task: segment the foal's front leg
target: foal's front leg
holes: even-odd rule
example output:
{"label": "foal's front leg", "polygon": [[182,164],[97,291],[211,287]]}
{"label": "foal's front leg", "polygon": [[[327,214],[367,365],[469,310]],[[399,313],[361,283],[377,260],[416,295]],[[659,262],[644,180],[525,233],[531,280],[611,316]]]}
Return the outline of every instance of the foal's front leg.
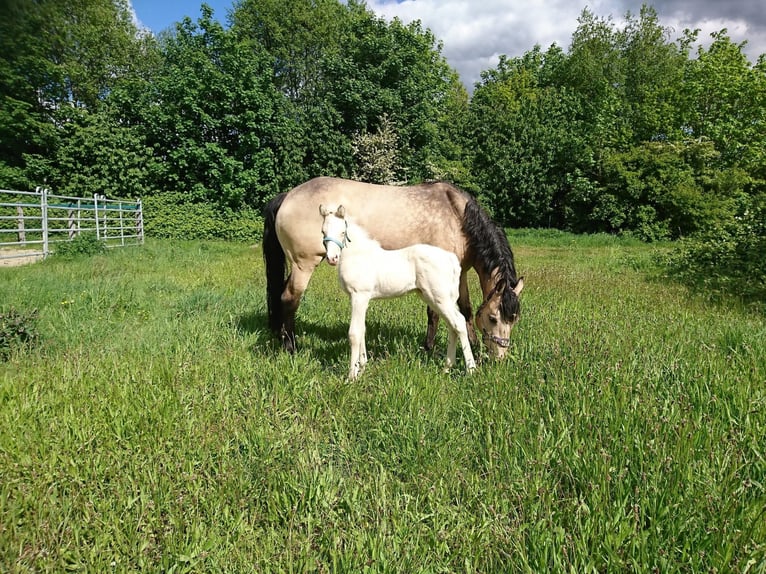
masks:
{"label": "foal's front leg", "polygon": [[348,378],[352,380],[356,379],[364,367],[367,361],[365,338],[366,324],[366,313],[370,300],[369,296],[357,293],[351,294],[351,317],[349,329],[349,339],[351,351],[349,373]]}
{"label": "foal's front leg", "polygon": [[448,349],[447,356],[447,370],[455,363],[456,357],[456,343],[458,339],[462,348],[467,372],[474,371],[476,365],[471,348],[469,337],[465,324],[462,320],[462,316],[456,309],[454,315],[445,318],[449,324]]}
{"label": "foal's front leg", "polygon": [[449,371],[451,367],[455,364],[456,360],[456,355],[457,333],[455,329],[452,325],[448,325],[448,345],[447,349],[446,370]]}

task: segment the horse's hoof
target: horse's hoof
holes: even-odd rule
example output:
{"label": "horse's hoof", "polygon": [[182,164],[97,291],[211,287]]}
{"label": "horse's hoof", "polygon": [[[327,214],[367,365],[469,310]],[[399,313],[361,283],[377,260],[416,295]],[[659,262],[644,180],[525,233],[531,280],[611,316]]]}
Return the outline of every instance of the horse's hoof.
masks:
{"label": "horse's hoof", "polygon": [[296,347],[293,343],[283,342],[283,347],[284,351],[285,351],[291,355],[294,355],[296,351]]}

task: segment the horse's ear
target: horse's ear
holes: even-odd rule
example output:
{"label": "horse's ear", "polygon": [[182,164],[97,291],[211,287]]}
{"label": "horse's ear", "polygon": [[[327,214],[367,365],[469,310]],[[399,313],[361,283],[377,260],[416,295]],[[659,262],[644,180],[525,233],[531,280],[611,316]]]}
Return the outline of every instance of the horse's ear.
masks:
{"label": "horse's ear", "polygon": [[337,208],[336,213],[337,217],[341,218],[345,218],[345,209],[343,205],[341,205]]}
{"label": "horse's ear", "polygon": [[329,212],[326,207],[322,204],[319,205],[319,210],[320,214],[322,217],[326,217],[327,216]]}
{"label": "horse's ear", "polygon": [[524,286],[524,278],[522,277],[521,276],[518,280],[517,284],[514,288],[513,290],[517,297],[519,296]]}

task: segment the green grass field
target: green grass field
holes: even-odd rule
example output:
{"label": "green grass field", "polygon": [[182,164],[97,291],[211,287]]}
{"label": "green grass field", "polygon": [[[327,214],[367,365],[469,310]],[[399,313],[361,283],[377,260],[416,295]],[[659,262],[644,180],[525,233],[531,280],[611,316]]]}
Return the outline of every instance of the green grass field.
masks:
{"label": "green grass field", "polygon": [[466,377],[461,360],[451,374],[442,373],[447,331],[442,325],[433,357],[420,350],[426,311],[417,297],[372,303],[368,317],[369,366],[358,382],[346,382],[348,302],[326,264],[314,277],[298,314],[299,354],[284,355],[266,329],[263,263],[257,247],[219,243],[154,241],[102,255],[0,269],[0,309],[38,310],[39,345],[15,351],[0,366],[0,571],[5,572],[750,572],[766,571],[766,319],[733,303],[714,306],[663,278],[653,262],[657,247],[611,239],[525,231],[511,236],[518,269],[525,277],[521,321],[513,332],[510,358],[502,363],[481,362],[476,374]]}

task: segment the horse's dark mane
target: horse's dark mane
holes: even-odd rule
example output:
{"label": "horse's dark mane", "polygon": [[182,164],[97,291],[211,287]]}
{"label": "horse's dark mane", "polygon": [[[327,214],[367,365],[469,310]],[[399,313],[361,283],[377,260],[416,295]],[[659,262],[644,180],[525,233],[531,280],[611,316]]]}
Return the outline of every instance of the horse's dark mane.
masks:
{"label": "horse's dark mane", "polygon": [[463,217],[462,228],[475,259],[475,263],[487,276],[496,269],[497,277],[496,291],[501,292],[501,298],[500,310],[505,320],[511,321],[519,312],[519,299],[513,290],[517,285],[518,281],[516,273],[513,254],[504,231],[489,216],[473,197],[466,203]]}

